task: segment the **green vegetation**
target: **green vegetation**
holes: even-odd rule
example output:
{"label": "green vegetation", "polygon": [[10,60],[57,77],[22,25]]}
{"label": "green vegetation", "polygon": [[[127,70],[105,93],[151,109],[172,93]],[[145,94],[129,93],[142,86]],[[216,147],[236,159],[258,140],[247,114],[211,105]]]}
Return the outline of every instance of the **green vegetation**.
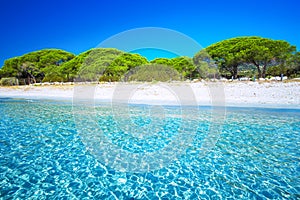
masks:
{"label": "green vegetation", "polygon": [[138,54],[123,53],[112,61],[109,66],[104,69],[102,76],[100,76],[100,81],[119,81],[124,75],[124,74],[133,69],[136,67],[141,66],[148,63],[148,60],[144,57]]}
{"label": "green vegetation", "polygon": [[87,57],[92,50],[93,49],[89,50],[80,54],[74,58],[67,62],[63,63],[56,73],[46,75],[47,78],[44,79],[44,83],[46,80],[47,82],[56,81],[56,79],[55,75],[64,81],[71,82],[75,81],[76,78],[79,70],[84,62],[86,57]]}
{"label": "green vegetation", "polygon": [[287,59],[289,60],[287,60],[285,65],[283,65],[284,69],[286,69],[286,74],[287,76],[292,78],[299,77],[300,77],[300,52],[298,52],[292,55],[292,56]]}
{"label": "green vegetation", "polygon": [[177,57],[172,59],[174,69],[176,69],[181,75],[181,79],[186,78],[194,78],[193,75],[195,75],[196,66],[194,64],[192,59],[188,57]]}
{"label": "green vegetation", "polygon": [[6,78],[1,78],[0,83],[1,86],[11,86],[18,85],[18,79],[14,77],[10,77]]}
{"label": "green vegetation", "polygon": [[158,81],[162,81],[164,82],[169,81],[180,80],[180,76],[179,72],[170,66],[159,64],[153,64],[151,63],[149,64],[137,67],[133,70],[129,71],[126,75],[125,73],[124,80],[127,81],[144,81],[149,82]]}
{"label": "green vegetation", "polygon": [[83,63],[78,71],[78,75],[77,77],[78,81],[98,81],[100,76],[104,75],[105,73],[105,69],[109,67],[112,62],[124,53],[124,52],[121,51],[116,49],[108,48],[96,48],[91,51],[85,58]]}
{"label": "green vegetation", "polygon": [[166,58],[157,58],[151,61],[150,62],[150,63],[155,64],[157,64],[169,66],[173,66],[173,60]]}
{"label": "green vegetation", "polygon": [[3,66],[0,71],[0,77],[14,77],[18,79],[20,84],[28,84],[32,83],[41,82],[45,78],[46,74],[53,73],[58,70],[63,63],[69,61],[76,56],[63,50],[53,49],[45,49],[47,50],[42,50],[29,53],[19,57],[16,57],[6,60]]}
{"label": "green vegetation", "polygon": [[218,74],[218,68],[215,61],[211,57],[204,48],[203,50],[199,51],[193,58],[193,62],[196,67],[196,70],[195,70],[199,75],[199,77],[204,79],[209,78],[216,78],[216,74]]}
{"label": "green vegetation", "polygon": [[240,77],[261,78],[284,75],[291,78],[300,77],[300,52],[296,52],[296,47],[283,40],[275,40],[259,37],[236,37],[238,38],[227,39],[211,45],[195,54],[194,58],[184,57],[178,57],[170,59],[166,58],[157,58],[149,62],[146,58],[138,54],[127,53],[114,48],[98,48],[92,49],[75,56],[74,54],[58,49],[46,49],[33,52],[17,57],[11,58],[5,61],[4,65],[0,70],[0,85],[7,85],[29,84],[39,82],[63,82],[86,81],[155,81],[181,80],[199,78],[219,78],[220,76],[235,79]]}
{"label": "green vegetation", "polygon": [[[256,67],[257,71],[257,76],[260,78],[266,78],[267,68],[273,66],[280,66],[282,74],[288,66],[288,60],[295,54],[296,48],[295,46],[291,46],[288,42],[280,40],[274,40],[265,38],[257,37],[238,37],[219,42],[208,47],[205,50],[211,57],[216,63],[219,67],[220,73],[225,76],[228,76],[228,72],[233,78],[238,78],[238,73],[240,66],[246,66],[248,65],[251,69],[251,65]],[[193,60],[197,59],[198,54],[202,54],[199,52]]]}
{"label": "green vegetation", "polygon": [[151,61],[150,63],[155,64],[170,66],[176,70],[180,73],[181,80],[186,79],[198,78],[199,76],[199,74],[194,63],[193,64],[193,59],[185,56],[180,56],[182,57],[177,57],[172,59],[162,58],[158,58]]}

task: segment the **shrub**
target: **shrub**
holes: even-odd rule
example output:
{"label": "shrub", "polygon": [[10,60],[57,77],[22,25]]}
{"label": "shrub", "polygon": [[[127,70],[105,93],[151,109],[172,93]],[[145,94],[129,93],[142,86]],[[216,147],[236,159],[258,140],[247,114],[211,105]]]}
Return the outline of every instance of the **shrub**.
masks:
{"label": "shrub", "polygon": [[176,70],[169,66],[157,64],[150,64],[146,65],[137,67],[130,71],[123,77],[124,81],[144,81],[146,82],[161,81],[163,82],[175,80],[180,80],[180,74]]}
{"label": "shrub", "polygon": [[18,85],[18,79],[14,77],[9,77],[7,78],[2,78],[0,81],[0,85],[3,86],[9,86]]}

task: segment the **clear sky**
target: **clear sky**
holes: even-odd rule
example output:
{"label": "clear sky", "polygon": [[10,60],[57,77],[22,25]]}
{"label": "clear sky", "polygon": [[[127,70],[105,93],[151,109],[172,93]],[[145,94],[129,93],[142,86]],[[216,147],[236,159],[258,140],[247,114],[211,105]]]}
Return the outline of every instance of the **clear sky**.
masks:
{"label": "clear sky", "polygon": [[183,33],[193,38],[204,47],[224,39],[240,36],[248,36],[252,35],[285,40],[300,48],[300,0],[208,0],[204,1],[200,0],[88,0],[81,1],[73,0],[0,0],[0,66],[2,66],[5,59],[45,48],[58,48],[78,54],[84,51],[97,46],[102,41],[113,35],[129,29],[145,27],[160,27],[172,29]]}

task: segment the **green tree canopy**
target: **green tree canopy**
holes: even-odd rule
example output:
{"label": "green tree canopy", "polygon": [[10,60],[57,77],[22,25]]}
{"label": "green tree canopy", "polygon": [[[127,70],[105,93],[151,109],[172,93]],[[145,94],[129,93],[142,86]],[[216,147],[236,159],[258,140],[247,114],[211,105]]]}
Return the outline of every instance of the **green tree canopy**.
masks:
{"label": "green tree canopy", "polygon": [[256,66],[258,73],[259,78],[265,78],[266,74],[266,71],[268,67],[276,65],[280,65],[281,71],[285,71],[286,62],[296,49],[295,46],[291,46],[288,42],[281,40],[273,40],[265,38],[253,37],[249,37],[244,39],[244,40],[237,44],[239,50],[245,62],[250,63]]}
{"label": "green tree canopy", "polygon": [[196,66],[194,64],[192,59],[191,58],[184,56],[180,56],[182,57],[177,57],[172,59],[174,69],[176,69],[182,76],[182,78],[193,78],[192,76],[194,71],[196,70]]}
{"label": "green tree canopy", "polygon": [[51,74],[49,72],[47,79],[51,78],[53,76],[57,76],[62,78],[64,82],[65,81],[74,81],[74,79],[78,76],[78,72],[85,60],[85,59],[93,49],[91,49],[78,55],[74,58],[70,60],[67,62],[63,63],[59,69],[53,70]]}
{"label": "green tree canopy", "polygon": [[300,77],[300,52],[297,52],[291,56],[287,62],[287,72],[286,72],[288,76],[293,77]]}
{"label": "green tree canopy", "polygon": [[[275,40],[259,37],[240,37],[224,40],[209,46],[199,51],[192,59],[188,57],[166,58],[156,58],[149,63],[159,66],[158,68],[163,70],[172,68],[180,74],[181,80],[185,78],[211,78],[220,76],[231,77],[246,76],[251,77],[255,75],[259,77],[264,77],[268,75],[276,76],[284,74],[290,77],[296,77],[300,76],[300,53],[296,51],[296,47],[283,40]],[[7,59],[0,71],[0,78],[11,78],[4,81],[16,79],[19,84],[26,84],[43,81],[95,81],[121,81],[125,74],[130,73],[135,67],[147,64],[148,60],[144,57],[138,54],[127,53],[114,48],[95,48],[82,53],[77,56],[65,51],[57,49],[46,49],[33,52],[17,57]],[[162,65],[167,66],[167,68],[161,68]]]}
{"label": "green tree canopy", "polygon": [[76,79],[80,81],[98,81],[100,77],[101,75],[102,77],[104,73],[106,68],[116,59],[123,54],[124,54],[124,52],[117,49],[111,48],[94,48],[96,49],[92,49],[84,59],[83,62],[78,71],[78,75]]}
{"label": "green tree canopy", "polygon": [[27,84],[34,82],[41,81],[43,80],[46,74],[59,66],[65,62],[75,57],[72,53],[57,49],[45,49],[26,54],[22,56],[12,58],[5,61],[4,65],[1,70],[1,76],[6,77],[15,77],[19,79],[24,79]]}
{"label": "green tree canopy", "polygon": [[126,81],[145,81],[149,82],[156,81],[165,81],[180,80],[180,75],[177,70],[170,66],[158,64],[154,64],[150,63],[145,65],[136,67],[132,70],[124,75],[125,82]]}
{"label": "green tree canopy", "polygon": [[100,77],[100,80],[103,81],[116,81],[120,80],[125,73],[129,71],[138,66],[141,66],[148,63],[148,60],[144,57],[138,54],[124,53],[123,54],[119,56],[111,62],[109,66],[104,70],[103,76]]}
{"label": "green tree canopy", "polygon": [[[238,74],[238,69],[239,65],[252,64],[257,67],[258,77],[265,77],[266,73],[267,67],[275,65],[280,63],[283,65],[285,65],[284,61],[295,51],[295,47],[290,45],[288,42],[280,40],[274,40],[265,38],[257,37],[238,37],[219,42],[208,47],[204,50],[215,60],[216,64],[218,64],[220,72],[229,72],[236,79]],[[194,59],[194,61],[197,57],[197,53]]]}
{"label": "green tree canopy", "polygon": [[198,53],[194,56],[194,62],[199,58],[199,54],[203,54],[203,52],[208,53],[208,54],[215,62],[219,67],[219,71],[223,74],[227,72],[228,72],[235,78],[237,78],[238,68],[239,65],[243,63],[243,59],[237,46],[237,45],[241,39],[242,38],[232,38],[234,39],[224,40],[222,41],[212,45],[206,48]]}
{"label": "green tree canopy", "polygon": [[193,58],[193,62],[196,67],[196,70],[198,74],[201,78],[213,78],[217,74],[218,70],[214,60],[211,57],[206,51],[205,49],[201,49]]}
{"label": "green tree canopy", "polygon": [[151,61],[150,62],[150,63],[155,64],[165,65],[169,66],[173,66],[174,63],[172,59],[164,58],[157,58]]}

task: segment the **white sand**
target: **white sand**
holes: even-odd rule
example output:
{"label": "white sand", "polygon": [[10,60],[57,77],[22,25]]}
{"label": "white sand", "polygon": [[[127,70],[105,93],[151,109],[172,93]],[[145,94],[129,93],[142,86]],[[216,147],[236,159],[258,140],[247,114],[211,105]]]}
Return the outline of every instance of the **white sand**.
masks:
{"label": "white sand", "polygon": [[[80,98],[90,98],[102,101],[123,101],[133,103],[160,104],[183,104],[189,102],[192,104],[196,102],[199,105],[210,105],[214,102],[231,106],[279,107],[300,108],[300,82],[265,82],[261,83],[257,82],[230,82],[222,83],[199,82],[195,83],[174,83],[170,84],[164,83],[149,83],[141,84],[133,83],[129,84],[119,83],[92,85],[35,86],[0,87],[0,97],[35,99],[64,99],[70,101]],[[193,94],[197,100],[193,101]],[[225,97],[221,96],[225,93]]]}

